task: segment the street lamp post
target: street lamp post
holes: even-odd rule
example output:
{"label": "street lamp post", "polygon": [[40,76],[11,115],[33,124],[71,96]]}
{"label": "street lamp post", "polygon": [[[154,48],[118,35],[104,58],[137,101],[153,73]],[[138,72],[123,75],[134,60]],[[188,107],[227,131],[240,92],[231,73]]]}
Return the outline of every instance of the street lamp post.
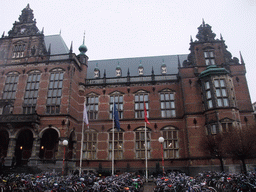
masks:
{"label": "street lamp post", "polygon": [[164,155],[163,148],[164,138],[163,137],[159,137],[158,141],[161,143],[161,147],[162,157],[162,163],[163,175],[164,173]]}
{"label": "street lamp post", "polygon": [[65,154],[66,150],[66,146],[68,145],[68,141],[67,140],[63,140],[62,145],[63,143],[64,148],[63,161],[62,171],[62,175],[64,175],[64,171],[65,161],[65,156],[66,158]]}

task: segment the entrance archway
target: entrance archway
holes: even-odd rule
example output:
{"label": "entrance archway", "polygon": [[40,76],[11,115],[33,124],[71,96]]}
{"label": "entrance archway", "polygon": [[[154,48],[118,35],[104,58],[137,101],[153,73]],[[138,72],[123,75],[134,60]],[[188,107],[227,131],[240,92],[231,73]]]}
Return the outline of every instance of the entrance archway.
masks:
{"label": "entrance archway", "polygon": [[26,165],[28,161],[28,160],[31,156],[31,154],[33,143],[33,134],[30,130],[26,129],[27,130],[23,130],[20,132],[16,142],[15,154],[16,158],[16,165],[18,166],[22,165]]}
{"label": "entrance archway", "polygon": [[0,130],[0,155],[4,155],[6,158],[9,142],[9,136],[7,131],[5,130]]}
{"label": "entrance archway", "polygon": [[56,130],[50,128],[44,131],[41,141],[40,149],[39,158],[45,160],[54,160],[55,158],[55,152],[57,151],[58,145],[58,134]]}

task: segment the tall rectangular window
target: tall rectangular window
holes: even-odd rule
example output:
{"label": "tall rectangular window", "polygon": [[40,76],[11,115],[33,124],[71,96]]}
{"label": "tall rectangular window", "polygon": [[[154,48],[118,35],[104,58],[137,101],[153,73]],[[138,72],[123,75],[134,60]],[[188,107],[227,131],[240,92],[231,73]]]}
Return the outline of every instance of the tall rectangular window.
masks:
{"label": "tall rectangular window", "polygon": [[168,159],[171,158],[177,158],[179,157],[179,153],[178,136],[178,130],[172,127],[167,127],[163,129],[163,135],[164,141],[163,146],[164,154],[164,158]]}
{"label": "tall rectangular window", "polygon": [[148,94],[146,93],[137,93],[135,96],[135,117],[136,119],[140,118],[144,118],[144,101],[146,105],[147,115],[149,118],[149,113],[148,108],[149,110],[148,103]]}
{"label": "tall rectangular window", "polygon": [[176,116],[175,105],[174,93],[166,92],[162,92],[164,93],[160,93],[161,109],[161,117],[165,118],[170,117],[174,117]]}
{"label": "tall rectangular window", "polygon": [[84,135],[83,153],[83,159],[88,159],[90,160],[97,159],[96,153],[97,145],[96,147],[97,141],[97,133],[95,132],[89,131],[91,132],[86,132]]}
{"label": "tall rectangular window", "polygon": [[150,158],[151,157],[150,150],[150,133],[147,128],[146,136],[147,134],[147,139],[145,139],[145,128],[139,128],[135,131],[136,137],[136,147],[135,145],[136,153],[136,158],[139,159],[145,159],[145,142],[147,146],[147,158]]}
{"label": "tall rectangular window", "polygon": [[229,103],[227,91],[225,83],[225,80],[223,79],[215,79],[214,82],[215,89],[216,93],[217,105],[217,107],[228,107],[229,105]]}
{"label": "tall rectangular window", "polygon": [[15,99],[16,92],[17,88],[18,79],[19,79],[18,73],[14,72],[12,72],[8,74],[6,78],[5,85],[3,92],[3,99]]}
{"label": "tall rectangular window", "polygon": [[47,101],[46,112],[50,114],[56,114],[60,113],[60,108],[62,92],[63,82],[64,73],[62,69],[56,69],[51,72],[49,84],[48,90]]}
{"label": "tall rectangular window", "polygon": [[97,95],[91,95],[87,97],[87,107],[88,115],[88,119],[97,119],[98,117],[98,107],[99,99]]}
{"label": "tall rectangular window", "polygon": [[119,114],[119,119],[123,119],[123,96],[121,95],[116,95],[118,94],[110,96],[110,119],[114,118],[112,117],[113,115],[112,116],[113,112],[113,104],[115,103],[117,109]]}
{"label": "tall rectangular window", "polygon": [[[115,129],[114,136],[114,159],[123,159],[123,132],[117,131],[117,129]],[[109,131],[109,159],[112,159],[113,141],[113,136],[112,129],[110,133]]]}
{"label": "tall rectangular window", "polygon": [[26,88],[24,98],[23,109],[23,113],[26,114],[31,114],[35,112],[35,111],[37,100],[39,85],[41,74],[37,72],[33,72],[28,75],[28,76]]}
{"label": "tall rectangular window", "polygon": [[207,65],[215,65],[215,61],[214,52],[212,51],[206,51],[204,52],[204,56],[206,64]]}
{"label": "tall rectangular window", "polygon": [[206,97],[207,105],[208,109],[213,108],[212,96],[210,86],[210,82],[208,81],[206,82],[205,83],[205,89]]}

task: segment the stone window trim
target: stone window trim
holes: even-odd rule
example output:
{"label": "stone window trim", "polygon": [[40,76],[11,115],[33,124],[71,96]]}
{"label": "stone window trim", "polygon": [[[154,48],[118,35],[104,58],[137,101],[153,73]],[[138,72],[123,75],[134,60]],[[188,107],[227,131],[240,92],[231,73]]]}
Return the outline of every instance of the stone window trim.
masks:
{"label": "stone window trim", "polygon": [[116,92],[110,95],[109,110],[110,108],[109,117],[111,119],[113,119],[113,104],[115,103],[117,109],[119,114],[119,119],[123,119],[124,117],[123,118],[124,111],[123,104],[124,106],[123,99],[123,94],[119,93],[120,92]]}
{"label": "stone window trim", "polygon": [[86,96],[86,106],[88,115],[88,119],[90,120],[94,120],[98,119],[98,111],[99,101],[99,97],[98,95],[94,93],[91,93]]}
{"label": "stone window trim", "polygon": [[214,49],[207,49],[205,50],[204,51],[205,64],[208,66],[209,65],[215,65],[216,64],[215,61],[215,56]]}
{"label": "stone window trim", "polygon": [[164,139],[163,148],[164,154],[163,154],[165,159],[174,159],[179,158],[179,129],[176,128],[172,126],[169,126],[162,128],[160,132],[162,133],[161,134]]}
{"label": "stone window trim", "polygon": [[[123,135],[124,131],[121,129],[119,132],[116,127],[114,130],[114,159],[121,159],[125,158],[123,156],[123,146],[124,148],[123,143],[124,143],[123,140]],[[112,150],[113,150],[112,148],[113,144],[112,146],[113,140],[113,128],[108,131],[109,140],[108,145],[108,159],[112,160]]]}
{"label": "stone window trim", "polygon": [[28,74],[27,82],[25,90],[23,106],[23,114],[31,114],[36,112],[36,106],[38,94],[40,80],[41,76],[41,72],[37,70],[33,70],[35,71],[30,71]]}
{"label": "stone window trim", "polygon": [[144,102],[145,102],[147,114],[147,118],[149,118],[149,94],[146,92],[141,90],[141,91],[136,92],[135,94],[135,98],[134,102],[135,106],[135,119],[143,119],[144,117]]}
{"label": "stone window trim", "polygon": [[90,130],[86,130],[84,134],[83,153],[82,158],[84,159],[93,160],[97,159],[97,138],[98,134],[97,133],[94,129],[90,128]]}
{"label": "stone window trim", "polygon": [[167,89],[160,92],[159,93],[160,97],[160,101],[161,117],[163,118],[167,118],[176,117],[176,106],[175,99],[176,93],[174,91]]}
{"label": "stone window trim", "polygon": [[[134,130],[135,134],[135,143],[136,159],[145,159],[145,127],[140,127]],[[151,130],[148,128],[146,128],[146,133],[147,137],[146,141],[147,145],[147,158],[150,159],[151,157],[151,142],[150,144],[151,138]]]}
{"label": "stone window trim", "polygon": [[61,68],[56,68],[52,70],[51,69],[50,74],[49,83],[47,96],[46,111],[47,114],[59,114],[60,112],[61,101],[63,84],[64,79],[64,75],[65,71]]}

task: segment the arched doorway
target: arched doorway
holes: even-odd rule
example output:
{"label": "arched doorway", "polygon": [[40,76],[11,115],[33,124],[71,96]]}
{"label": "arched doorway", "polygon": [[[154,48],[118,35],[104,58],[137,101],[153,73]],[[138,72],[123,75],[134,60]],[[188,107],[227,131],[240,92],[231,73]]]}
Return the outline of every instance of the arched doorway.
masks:
{"label": "arched doorway", "polygon": [[16,158],[16,164],[17,166],[26,165],[28,161],[28,160],[31,156],[31,154],[33,143],[33,134],[30,130],[26,129],[27,130],[23,130],[20,132],[16,142],[15,154]]}
{"label": "arched doorway", "polygon": [[55,158],[55,152],[57,151],[58,147],[58,132],[55,130],[51,128],[48,128],[43,134],[41,141],[40,149],[39,158],[45,160],[54,160]]}
{"label": "arched doorway", "polygon": [[0,130],[0,155],[4,155],[6,158],[9,142],[9,136],[7,131],[5,130]]}

